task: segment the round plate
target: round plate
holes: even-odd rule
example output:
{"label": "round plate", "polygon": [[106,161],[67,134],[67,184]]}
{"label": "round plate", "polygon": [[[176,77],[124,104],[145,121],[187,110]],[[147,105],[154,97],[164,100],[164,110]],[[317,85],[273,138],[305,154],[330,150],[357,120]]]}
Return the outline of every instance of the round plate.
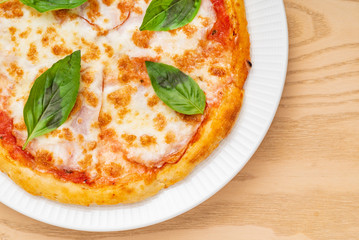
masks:
{"label": "round plate", "polygon": [[288,56],[288,35],[285,11],[282,0],[245,0],[246,5],[248,28],[251,38],[251,54],[253,67],[246,81],[244,103],[238,121],[230,134],[211,155],[208,159],[204,161],[184,180],[167,189],[163,190],[155,196],[139,203],[133,204],[110,206],[95,206],[87,207],[62,204],[39,197],[32,196],[13,183],[5,174],[0,173],[0,201],[11,208],[32,218],[50,224],[71,229],[94,231],[113,231],[133,229],[150,225],[161,222],[181,214],[198,205],[213,195],[232,179],[242,168],[254,153],[265,135],[273,119],[280,100],[285,80]]}

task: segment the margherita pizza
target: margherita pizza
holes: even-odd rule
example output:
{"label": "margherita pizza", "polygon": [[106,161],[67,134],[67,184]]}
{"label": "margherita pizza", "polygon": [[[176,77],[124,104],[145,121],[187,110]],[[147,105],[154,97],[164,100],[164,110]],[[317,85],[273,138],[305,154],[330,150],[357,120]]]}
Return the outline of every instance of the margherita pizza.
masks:
{"label": "margherita pizza", "polygon": [[197,164],[208,156],[229,132],[235,121],[241,106],[244,83],[251,65],[249,53],[249,40],[243,0],[48,0],[7,0],[0,5],[0,170],[31,194],[38,195],[61,202],[81,205],[130,203],[145,199],[186,177]]}

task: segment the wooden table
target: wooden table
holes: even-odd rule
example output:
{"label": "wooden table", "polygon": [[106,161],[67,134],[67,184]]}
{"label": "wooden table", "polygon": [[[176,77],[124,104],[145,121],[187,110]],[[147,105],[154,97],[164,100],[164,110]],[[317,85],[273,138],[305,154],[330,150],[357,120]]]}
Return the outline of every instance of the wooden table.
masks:
{"label": "wooden table", "polygon": [[178,217],[163,223],[137,230],[113,233],[92,233],[72,231],[51,226],[28,218],[0,204],[0,240],[27,239],[130,239],[134,240],[147,239],[188,239],[285,240],[332,240],[336,239],[347,240],[359,239],[359,0],[285,0],[289,28],[290,46],[289,65],[286,84],[281,102],[273,123],[263,143],[247,165],[226,187],[210,199],[194,209]]}

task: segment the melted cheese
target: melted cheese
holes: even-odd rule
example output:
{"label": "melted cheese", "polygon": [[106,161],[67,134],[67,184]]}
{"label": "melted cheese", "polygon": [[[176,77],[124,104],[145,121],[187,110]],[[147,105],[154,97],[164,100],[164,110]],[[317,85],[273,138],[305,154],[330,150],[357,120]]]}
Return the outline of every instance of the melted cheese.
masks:
{"label": "melted cheese", "polygon": [[22,114],[23,108],[34,80],[55,62],[79,48],[82,52],[82,64],[80,93],[75,106],[68,120],[54,132],[38,137],[31,142],[27,150],[38,159],[48,159],[55,167],[72,170],[85,170],[94,178],[111,179],[120,174],[122,177],[136,169],[136,173],[142,173],[137,163],[149,167],[161,167],[165,162],[174,161],[172,157],[183,152],[200,125],[203,117],[198,117],[191,120],[173,111],[157,98],[151,86],[144,64],[145,60],[158,61],[175,66],[193,77],[206,93],[208,105],[214,104],[218,99],[221,90],[232,78],[230,71],[230,52],[225,50],[219,43],[207,40],[206,36],[216,21],[216,16],[210,0],[203,0],[199,12],[194,20],[183,28],[167,32],[138,32],[149,1],[142,0],[91,0],[77,9],[56,11],[40,14],[15,0],[10,0],[6,6],[17,5],[17,9],[5,10],[4,4],[0,4],[0,80],[1,93],[0,103],[10,113],[15,125],[14,133],[19,145],[23,144],[27,135]]}

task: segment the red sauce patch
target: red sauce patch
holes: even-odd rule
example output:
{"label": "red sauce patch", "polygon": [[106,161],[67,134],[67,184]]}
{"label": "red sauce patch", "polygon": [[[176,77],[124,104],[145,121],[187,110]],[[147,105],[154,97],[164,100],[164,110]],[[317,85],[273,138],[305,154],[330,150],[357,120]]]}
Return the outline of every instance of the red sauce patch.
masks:
{"label": "red sauce patch", "polygon": [[211,0],[213,4],[213,6],[217,16],[217,20],[214,25],[210,32],[208,34],[208,39],[217,41],[223,44],[223,45],[227,45],[229,40],[231,24],[229,16],[226,11],[224,0]]}

